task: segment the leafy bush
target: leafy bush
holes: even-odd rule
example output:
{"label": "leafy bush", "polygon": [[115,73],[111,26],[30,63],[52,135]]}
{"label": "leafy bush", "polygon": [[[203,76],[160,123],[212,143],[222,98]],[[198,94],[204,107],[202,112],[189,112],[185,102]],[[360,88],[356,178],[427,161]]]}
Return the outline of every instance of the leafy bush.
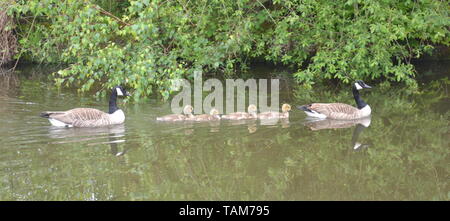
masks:
{"label": "leafy bush", "polygon": [[56,74],[56,84],[63,85],[75,83],[82,85],[79,90],[87,91],[98,81],[105,88],[124,82],[134,89],[135,98],[143,97],[156,92],[167,99],[170,93],[169,79],[183,77],[190,78],[195,70],[200,70],[231,75],[237,68],[244,69],[249,62],[256,59],[287,65],[297,69],[293,77],[307,86],[326,79],[337,79],[347,84],[355,79],[384,79],[404,82],[411,86],[416,86],[413,78],[415,71],[410,59],[419,57],[425,52],[430,52],[435,44],[450,45],[449,32],[448,6],[445,1],[427,0],[416,1],[374,0],[345,0],[336,1],[314,0],[240,0],[236,1],[214,0],[191,1],[187,0],[167,1],[132,0],[109,1],[69,0],[65,1],[51,0],[16,0],[9,10],[21,22],[17,29],[20,35],[21,55],[32,61],[71,64]]}

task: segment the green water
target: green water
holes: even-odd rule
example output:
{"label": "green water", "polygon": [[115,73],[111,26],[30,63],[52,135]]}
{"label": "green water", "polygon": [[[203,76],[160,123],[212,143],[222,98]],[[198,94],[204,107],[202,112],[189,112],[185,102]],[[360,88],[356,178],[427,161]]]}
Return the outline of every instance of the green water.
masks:
{"label": "green water", "polygon": [[[438,65],[421,65],[418,69],[422,73],[421,88],[428,88],[421,93],[414,95],[402,95],[395,86],[373,85],[374,89],[362,93],[362,97],[373,108],[369,127],[362,126],[363,122],[355,122],[344,125],[329,121],[310,122],[300,110],[292,110],[289,121],[277,122],[246,121],[242,122],[223,121],[216,123],[157,123],[155,117],[171,113],[169,104],[154,99],[139,103],[119,103],[127,118],[124,125],[93,129],[55,128],[45,119],[39,117],[39,112],[47,110],[65,110],[77,107],[92,107],[107,111],[107,99],[97,99],[89,95],[78,95],[74,89],[56,90],[47,78],[52,69],[42,67],[21,67],[13,74],[1,75],[0,83],[0,200],[446,200],[450,200],[449,177],[449,113],[448,80],[438,80],[449,75],[447,62]],[[349,90],[325,91],[311,95],[306,95],[278,70],[259,67],[252,71],[265,76],[282,77],[281,102],[288,102],[293,106],[316,101],[354,103]]]}

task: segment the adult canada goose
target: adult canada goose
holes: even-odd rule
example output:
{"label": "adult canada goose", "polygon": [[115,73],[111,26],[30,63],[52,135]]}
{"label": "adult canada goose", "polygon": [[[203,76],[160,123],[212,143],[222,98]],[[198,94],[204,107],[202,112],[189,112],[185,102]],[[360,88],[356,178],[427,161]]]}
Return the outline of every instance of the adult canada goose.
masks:
{"label": "adult canada goose", "polygon": [[222,118],[219,115],[219,111],[215,108],[213,108],[210,110],[210,114],[208,114],[194,115],[194,116],[190,118],[186,118],[186,121],[206,121],[219,120]]}
{"label": "adult canada goose", "polygon": [[361,80],[359,80],[354,83],[352,90],[353,94],[357,107],[354,107],[350,105],[341,103],[314,103],[302,106],[298,106],[298,109],[303,110],[308,116],[318,118],[325,118],[343,120],[350,120],[362,118],[370,116],[371,112],[370,106],[361,99],[359,94],[359,90],[366,88],[372,88]]}
{"label": "adult canada goose", "polygon": [[250,104],[247,109],[248,112],[236,112],[221,116],[222,119],[236,120],[253,119],[257,118],[257,109],[256,105],[252,104]]}
{"label": "adult canada goose", "polygon": [[129,96],[131,95],[120,86],[115,86],[112,91],[109,102],[109,112],[107,113],[96,109],[90,108],[77,108],[66,111],[50,111],[42,112],[40,116],[49,119],[50,123],[54,126],[65,127],[95,127],[113,125],[118,124],[122,124],[125,120],[125,116],[123,111],[117,107],[117,96]]}
{"label": "adult canada goose", "polygon": [[279,112],[271,111],[265,112],[258,114],[258,118],[261,119],[272,119],[285,118],[289,118],[289,111],[291,110],[291,106],[288,104],[283,104],[281,110],[282,108],[282,112],[281,113]]}
{"label": "adult canada goose", "polygon": [[186,105],[183,109],[183,114],[172,114],[156,118],[157,121],[182,121],[186,119],[186,118],[190,118],[194,116],[192,115],[193,107],[190,105]]}

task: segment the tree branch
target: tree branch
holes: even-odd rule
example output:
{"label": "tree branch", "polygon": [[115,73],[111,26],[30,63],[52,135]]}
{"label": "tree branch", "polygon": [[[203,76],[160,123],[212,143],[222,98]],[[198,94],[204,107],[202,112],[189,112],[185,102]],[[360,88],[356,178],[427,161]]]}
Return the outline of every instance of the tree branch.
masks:
{"label": "tree branch", "polygon": [[99,6],[98,5],[94,5],[93,8],[97,9],[100,13],[109,17],[110,17],[120,23],[121,25],[126,26],[130,26],[131,24],[126,22],[109,12],[105,10]]}

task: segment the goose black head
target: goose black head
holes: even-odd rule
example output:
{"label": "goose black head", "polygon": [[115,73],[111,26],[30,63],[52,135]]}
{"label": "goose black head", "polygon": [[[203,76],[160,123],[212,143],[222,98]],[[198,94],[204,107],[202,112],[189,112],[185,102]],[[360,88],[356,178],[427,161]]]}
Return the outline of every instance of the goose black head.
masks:
{"label": "goose black head", "polygon": [[372,87],[366,84],[361,80],[357,80],[354,84],[354,87],[358,90],[371,88]]}
{"label": "goose black head", "polygon": [[119,86],[115,86],[113,89],[113,93],[116,93],[117,96],[130,96],[132,95],[121,86],[117,85]]}
{"label": "goose black head", "polygon": [[111,114],[120,109],[117,106],[117,96],[128,96],[132,95],[123,88],[124,87],[117,85],[119,86],[115,86],[112,90],[112,94],[110,95],[109,106],[109,114]]}

